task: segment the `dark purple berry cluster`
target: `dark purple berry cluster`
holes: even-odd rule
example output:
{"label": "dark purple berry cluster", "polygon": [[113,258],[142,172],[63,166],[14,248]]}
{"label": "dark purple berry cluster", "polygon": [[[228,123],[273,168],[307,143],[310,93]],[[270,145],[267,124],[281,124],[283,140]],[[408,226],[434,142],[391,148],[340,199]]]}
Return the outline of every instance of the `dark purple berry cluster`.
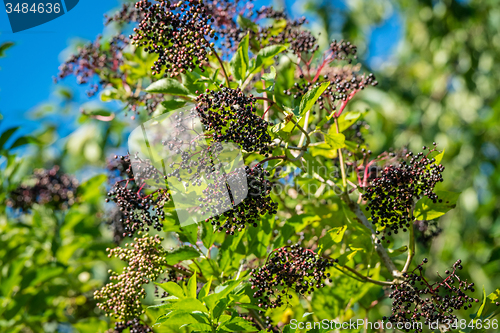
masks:
{"label": "dark purple berry cluster", "polygon": [[[438,201],[442,202],[433,191],[436,184],[443,181],[442,174],[444,170],[444,166],[440,164],[436,164],[435,158],[430,158],[422,152],[415,155],[411,152],[407,152],[406,159],[399,164],[386,166],[382,171],[380,176],[371,182],[371,186],[367,187],[363,197],[368,203],[366,210],[370,212],[373,224],[390,229],[389,236],[391,232],[397,233],[401,227],[405,232],[413,223],[413,208],[416,202],[422,197],[427,197],[435,203]],[[429,149],[429,154],[437,149]]]}
{"label": "dark purple berry cluster", "polygon": [[114,166],[108,166],[112,170],[119,170],[126,175],[125,179],[116,182],[107,194],[106,202],[112,201],[116,203],[120,212],[118,223],[122,225],[124,230],[123,237],[133,237],[134,233],[139,230],[148,232],[150,226],[158,231],[162,231],[163,225],[161,222],[165,217],[164,206],[170,199],[170,195],[165,188],[160,188],[155,190],[148,194],[145,193],[146,189],[146,182],[151,180],[156,183],[165,182],[164,177],[160,174],[156,168],[146,161],[137,160],[133,163],[139,163],[135,170],[135,175],[131,170],[130,155],[115,157],[119,162]]}
{"label": "dark purple berry cluster", "polygon": [[153,329],[146,324],[141,323],[141,322],[138,318],[134,318],[134,319],[127,321],[119,321],[115,323],[115,327],[114,328],[107,331],[107,333],[121,333],[127,330],[128,328],[127,332],[132,333],[154,333]]}
{"label": "dark purple berry cluster", "polygon": [[255,114],[256,110],[255,99],[252,95],[247,96],[239,89],[234,89],[223,87],[218,91],[208,91],[204,94],[200,94],[196,99],[197,103],[196,109],[206,130],[213,132],[213,139],[218,142],[233,142],[241,146],[241,148],[248,152],[252,152],[257,151],[267,157],[270,152],[271,137],[267,131],[268,123],[263,119]]}
{"label": "dark purple berry cluster", "polygon": [[[423,320],[427,326],[429,323],[438,321],[443,324],[453,321],[457,318],[453,312],[460,309],[469,310],[474,302],[479,300],[465,294],[468,292],[475,292],[474,283],[469,283],[458,276],[456,272],[462,269],[462,264],[461,260],[457,260],[453,265],[452,271],[446,269],[444,278],[437,282],[430,284],[423,274],[423,265],[429,260],[425,259],[412,272],[404,274],[405,280],[402,284],[395,284],[391,286],[392,291],[389,297],[392,301],[392,315],[383,319],[395,323],[406,323],[415,322]],[[415,332],[421,332],[420,329]]]}
{"label": "dark purple berry cluster", "polygon": [[210,24],[213,19],[206,12],[205,6],[201,0],[191,0],[179,1],[175,3],[168,1],[151,2],[146,0],[136,2],[135,7],[142,13],[143,18],[134,30],[134,34],[129,36],[133,45],[143,47],[145,51],[151,54],[157,54],[158,58],[151,67],[153,75],[159,74],[163,71],[166,76],[174,77],[186,71],[191,71],[198,67],[203,73],[202,62],[207,62],[210,49],[215,45],[207,40],[215,37],[215,33]]}
{"label": "dark purple berry cluster", "polygon": [[357,47],[349,42],[349,41],[342,40],[338,41],[334,39],[330,45],[330,49],[333,53],[334,58],[340,60],[347,60],[349,64],[350,63],[351,63],[353,59],[357,59]]}
{"label": "dark purple berry cluster", "polygon": [[[272,190],[272,182],[265,178],[270,174],[263,169],[261,165],[257,165],[252,168],[246,166],[242,169],[236,170],[224,179],[224,183],[217,186],[227,186],[224,184],[232,184],[236,185],[240,183],[246,182],[247,186],[232,186],[227,188],[232,202],[222,202],[223,207],[234,207],[224,213],[215,216],[206,220],[216,227],[220,231],[226,230],[226,234],[232,235],[237,231],[242,231],[245,227],[250,226],[257,227],[260,219],[266,214],[273,215],[277,213],[278,204],[272,200],[270,194]],[[216,193],[215,188],[208,188],[205,194],[207,199],[201,199],[201,203],[210,202]],[[234,202],[234,198],[241,198],[242,194],[233,191],[247,187],[248,191],[247,196],[238,204]]]}
{"label": "dark purple berry cluster", "polygon": [[329,278],[330,274],[326,272],[326,269],[334,265],[334,260],[322,258],[312,250],[303,248],[297,244],[295,245],[282,247],[273,251],[268,258],[265,265],[257,269],[252,269],[250,281],[252,290],[255,290],[253,297],[258,299],[258,306],[263,309],[276,308],[286,304],[292,296],[290,292],[294,291],[300,295],[310,294],[315,290],[325,286],[324,281]]}
{"label": "dark purple berry cluster", "polygon": [[37,169],[34,172],[33,177],[29,184],[22,184],[10,192],[7,204],[13,208],[25,211],[29,210],[34,204],[46,205],[58,210],[65,209],[74,204],[77,198],[77,192],[78,182],[73,176],[66,174],[60,171],[59,166],[54,166],[51,170]]}
{"label": "dark purple berry cluster", "polygon": [[142,286],[157,279],[165,270],[167,253],[161,245],[163,239],[156,235],[151,237],[135,238],[133,243],[125,244],[124,248],[119,247],[112,249],[107,249],[109,252],[108,257],[116,257],[128,263],[121,274],[109,271],[111,282],[105,285],[102,289],[95,291],[94,298],[99,301],[98,307],[108,315],[119,319],[126,320],[139,317],[144,311],[141,305],[141,299],[145,297],[146,293]]}
{"label": "dark purple berry cluster", "polygon": [[[124,60],[122,52],[124,48],[128,45],[128,41],[123,35],[119,35],[112,38],[109,43],[104,43],[100,36],[93,43],[89,43],[78,49],[78,53],[72,56],[59,67],[59,72],[56,81],[71,75],[75,75],[77,79],[77,84],[86,84],[93,79],[96,74],[99,78],[99,85],[104,85],[116,79],[122,79],[122,72],[118,70]],[[86,92],[89,97],[93,96],[99,89],[98,84],[90,84],[90,89]]]}
{"label": "dark purple berry cluster", "polygon": [[303,82],[295,82],[293,87],[282,92],[288,96],[293,95],[294,99],[300,100],[307,92],[330,79],[330,84],[322,95],[318,99],[318,104],[320,111],[328,105],[330,110],[335,111],[337,108],[336,101],[346,102],[354,96],[354,94],[368,86],[376,86],[378,83],[372,73],[367,75],[363,74],[359,74],[347,68],[343,70],[333,70],[323,69],[319,72],[325,73],[322,78],[324,79],[313,83],[304,81],[304,76],[302,73],[299,77]]}

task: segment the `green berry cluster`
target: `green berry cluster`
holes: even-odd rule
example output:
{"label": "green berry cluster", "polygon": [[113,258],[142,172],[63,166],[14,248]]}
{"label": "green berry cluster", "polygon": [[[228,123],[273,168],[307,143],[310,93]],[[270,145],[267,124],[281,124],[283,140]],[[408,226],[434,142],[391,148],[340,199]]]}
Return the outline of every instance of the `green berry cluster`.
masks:
{"label": "green berry cluster", "polygon": [[146,294],[143,285],[155,280],[164,272],[164,268],[166,264],[166,252],[161,245],[162,239],[158,235],[140,238],[134,238],[134,243],[127,243],[124,248],[107,249],[109,252],[108,257],[116,257],[128,263],[121,274],[109,270],[111,282],[105,285],[101,290],[95,291],[94,296],[99,301],[98,307],[108,315],[123,320],[133,319],[139,317],[144,311],[141,305],[141,298],[144,298]]}

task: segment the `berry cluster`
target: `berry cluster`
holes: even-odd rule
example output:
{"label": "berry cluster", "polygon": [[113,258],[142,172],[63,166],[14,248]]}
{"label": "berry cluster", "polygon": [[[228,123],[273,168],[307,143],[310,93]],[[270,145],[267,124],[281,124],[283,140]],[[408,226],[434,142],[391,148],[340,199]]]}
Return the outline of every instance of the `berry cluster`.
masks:
{"label": "berry cluster", "polygon": [[335,67],[327,67],[320,70],[320,73],[325,73],[323,76],[324,81],[318,81],[314,83],[304,81],[304,75],[300,74],[299,78],[302,82],[295,82],[292,88],[284,90],[282,93],[289,96],[293,94],[293,98],[300,100],[307,92],[325,82],[324,80],[330,80],[330,84],[322,95],[318,99],[318,104],[320,111],[328,105],[332,112],[337,109],[336,101],[345,102],[354,96],[354,94],[368,86],[376,86],[378,83],[372,73],[367,75],[363,74],[359,75],[350,68],[345,68],[341,70],[329,70]]}
{"label": "berry cluster", "polygon": [[[475,292],[474,283],[469,283],[458,276],[455,271],[462,269],[461,260],[458,260],[454,263],[452,271],[448,270],[445,271],[446,277],[441,279],[441,281],[430,284],[423,275],[423,265],[428,262],[425,258],[410,274],[405,273],[406,280],[400,284],[395,284],[391,286],[392,291],[388,298],[393,299],[392,308],[392,315],[383,319],[395,323],[406,323],[424,320],[426,325],[429,323],[438,321],[444,324],[457,318],[453,311],[462,309],[467,310],[471,308],[473,302],[478,302],[478,300],[466,295],[466,291]],[[421,332],[420,329],[415,332]]]}
{"label": "berry cluster", "polygon": [[[100,79],[99,84],[103,85],[117,79],[122,79],[122,74],[118,69],[123,63],[124,59],[122,53],[123,49],[128,45],[128,41],[123,35],[119,35],[112,38],[109,43],[103,43],[102,37],[98,37],[93,43],[90,43],[78,49],[78,53],[72,56],[64,63],[59,68],[59,72],[55,82],[71,75],[76,75],[78,84],[86,84],[97,74]],[[86,92],[89,97],[93,96],[98,90],[99,86],[96,84],[90,84],[90,90]]]}
{"label": "berry cluster", "polygon": [[125,320],[138,317],[144,312],[142,308],[140,299],[145,297],[146,293],[142,285],[156,280],[163,272],[166,262],[166,258],[167,252],[162,248],[161,243],[163,239],[156,235],[152,237],[134,238],[134,243],[125,244],[125,248],[106,249],[109,251],[108,257],[115,256],[128,263],[121,275],[109,270],[111,282],[105,285],[101,290],[95,291],[94,298],[100,301],[102,301],[96,305],[108,315]]}
{"label": "berry cluster", "polygon": [[158,231],[162,231],[163,225],[161,222],[165,216],[163,208],[170,199],[170,195],[166,189],[158,189],[147,195],[144,194],[143,186],[139,187],[136,178],[130,178],[118,182],[114,184],[112,189],[107,194],[109,198],[106,198],[106,202],[113,201],[117,204],[122,215],[119,221],[124,227],[124,232],[123,237],[132,237],[137,230],[148,231],[150,226]]}
{"label": "berry cluster", "polygon": [[331,44],[330,45],[330,49],[333,53],[333,55],[334,59],[343,60],[347,60],[349,64],[350,63],[351,63],[353,59],[357,59],[357,47],[349,42],[350,41],[345,41],[343,40],[339,41],[333,40]]}
{"label": "berry cluster", "polygon": [[203,124],[207,130],[214,133],[213,139],[218,142],[233,142],[241,146],[245,151],[250,152],[258,151],[267,157],[270,152],[271,137],[267,131],[268,123],[260,117],[256,115],[255,98],[251,95],[247,96],[243,94],[241,90],[223,87],[218,91],[208,91],[204,94],[201,94],[196,98],[197,104],[196,108]]}
{"label": "berry cluster", "polygon": [[22,184],[10,193],[10,197],[8,201],[8,205],[15,209],[20,209],[26,211],[31,208],[33,204],[47,205],[57,210],[65,209],[72,205],[76,201],[78,182],[73,176],[61,172],[58,166],[54,166],[51,170],[40,169],[36,169],[30,184]]}
{"label": "berry cluster", "polygon": [[126,321],[119,321],[115,323],[115,327],[114,328],[107,331],[107,333],[121,333],[128,329],[130,333],[152,333],[154,332],[152,328],[145,324],[141,323],[139,319],[138,318],[134,318],[134,319],[124,322]]}
{"label": "berry cluster", "polygon": [[272,252],[268,258],[265,265],[257,269],[252,269],[250,281],[252,290],[256,290],[253,297],[258,299],[258,306],[263,309],[274,308],[279,307],[288,302],[288,298],[293,298],[289,291],[294,291],[300,295],[311,294],[316,289],[324,287],[324,281],[331,275],[325,272],[327,268],[333,266],[333,260],[325,259],[321,257],[311,250],[303,248],[296,244],[296,245],[282,247]]}
{"label": "berry cluster", "polygon": [[[371,212],[372,223],[381,227],[386,227],[390,228],[388,235],[392,232],[397,233],[401,227],[405,232],[413,222],[413,208],[415,204],[422,196],[426,196],[434,202],[442,202],[433,191],[436,184],[443,181],[442,174],[444,167],[440,164],[435,164],[435,159],[429,157],[421,152],[415,155],[411,152],[406,153],[406,159],[399,164],[386,166],[382,171],[380,176],[371,182],[371,186],[366,189],[363,198],[368,201],[367,211]],[[429,149],[429,153],[433,152],[437,148]]]}
{"label": "berry cluster", "polygon": [[[235,231],[242,231],[246,226],[250,225],[256,227],[261,216],[268,214],[272,215],[277,213],[278,204],[272,201],[270,195],[272,188],[272,183],[265,177],[270,175],[267,171],[263,170],[261,165],[257,165],[252,168],[247,166],[243,169],[237,169],[224,180],[231,184],[239,184],[246,181],[248,187],[238,186],[233,186],[228,189],[232,202],[222,202],[223,207],[234,207],[224,213],[205,220],[218,228],[218,232],[226,229],[226,234],[234,235]],[[244,200],[235,206],[234,198],[240,198],[243,196],[233,191],[242,188],[248,188],[248,193]],[[210,202],[212,197],[217,192],[210,188],[205,192],[208,194],[207,199],[202,199],[202,203],[206,201]]]}
{"label": "berry cluster", "polygon": [[121,9],[115,12],[112,16],[104,15],[105,21],[105,25],[109,25],[110,23],[115,22],[119,24],[125,24],[133,22],[138,22],[142,20],[142,13],[136,8],[135,4],[131,3],[123,3]]}
{"label": "berry cluster", "polygon": [[316,39],[309,31],[299,29],[307,22],[305,17],[293,20],[289,19],[283,10],[279,11],[274,9],[271,7],[264,6],[260,9],[256,10],[257,18],[260,19],[274,19],[272,20],[281,27],[272,26],[262,27],[259,32],[255,37],[262,46],[282,44],[290,44],[289,49],[294,54],[299,55],[303,52],[308,53],[313,53],[320,47],[316,43]]}
{"label": "berry cluster", "polygon": [[159,56],[151,68],[153,75],[159,74],[164,70],[166,76],[174,77],[187,70],[191,71],[198,67],[203,73],[202,62],[208,60],[209,49],[215,45],[207,40],[205,36],[216,39],[215,33],[210,24],[212,20],[211,15],[207,15],[205,7],[201,0],[192,0],[180,1],[173,5],[168,1],[150,2],[146,0],[141,0],[134,5],[142,14],[143,19],[139,22],[138,27],[134,28],[134,34],[129,36],[133,45],[142,46],[147,53],[155,53]]}

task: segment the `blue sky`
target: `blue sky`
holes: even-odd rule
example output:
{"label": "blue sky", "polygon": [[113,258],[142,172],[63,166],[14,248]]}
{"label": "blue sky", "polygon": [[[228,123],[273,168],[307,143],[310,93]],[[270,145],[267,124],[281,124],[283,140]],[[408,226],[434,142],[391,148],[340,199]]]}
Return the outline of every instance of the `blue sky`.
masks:
{"label": "blue sky", "polygon": [[[57,74],[59,65],[63,59],[62,51],[68,48],[72,39],[78,38],[86,40],[92,40],[103,31],[103,14],[120,6],[120,2],[116,0],[81,0],[75,8],[59,18],[28,30],[16,33],[12,33],[3,2],[0,2],[0,43],[7,41],[13,41],[16,45],[7,51],[7,57],[0,59],[0,112],[4,115],[4,120],[0,126],[0,130],[15,125],[22,125],[25,133],[40,127],[36,120],[29,119],[27,112],[40,103],[54,99],[53,93],[56,87],[51,78]],[[401,22],[396,13],[384,23],[372,30],[369,51],[369,58],[386,58],[390,56],[401,33]],[[79,87],[76,83],[74,78],[70,77],[62,83],[74,90],[77,101],[83,103],[89,100],[85,94],[86,87]],[[255,1],[255,5],[258,9],[265,1]],[[290,8],[296,8],[291,1],[286,1]],[[61,118],[61,121],[70,121],[71,118]]]}

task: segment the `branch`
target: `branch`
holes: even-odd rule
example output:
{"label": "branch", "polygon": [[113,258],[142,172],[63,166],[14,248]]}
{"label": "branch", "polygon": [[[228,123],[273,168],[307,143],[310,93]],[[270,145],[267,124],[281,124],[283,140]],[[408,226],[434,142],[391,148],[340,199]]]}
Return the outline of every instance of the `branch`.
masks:
{"label": "branch", "polygon": [[[347,186],[346,175],[344,162],[341,148],[338,148],[339,161],[340,163],[342,179],[344,190]],[[338,118],[336,117],[334,117],[335,127],[336,125],[336,131],[338,135],[339,133],[339,129]]]}
{"label": "branch", "polygon": [[389,285],[393,285],[393,282],[391,281],[380,281],[369,278],[371,277],[365,276],[363,275],[356,270],[350,267],[346,266],[340,266],[348,270],[363,280],[367,282],[370,282],[379,285],[385,286]]}
{"label": "branch", "polygon": [[383,263],[389,271],[394,278],[401,278],[401,273],[396,267],[388,255],[385,248],[381,244],[377,242],[377,238],[371,224],[366,217],[357,204],[349,199],[349,197],[345,194],[343,194],[345,201],[350,209],[356,216],[357,220],[370,230],[371,234],[372,241],[377,252]]}

